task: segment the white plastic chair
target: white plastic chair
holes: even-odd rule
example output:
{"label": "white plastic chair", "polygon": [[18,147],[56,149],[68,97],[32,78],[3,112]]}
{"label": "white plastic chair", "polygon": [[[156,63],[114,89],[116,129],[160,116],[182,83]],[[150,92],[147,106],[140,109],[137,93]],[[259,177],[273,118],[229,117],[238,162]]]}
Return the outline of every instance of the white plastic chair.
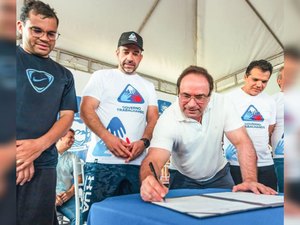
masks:
{"label": "white plastic chair", "polygon": [[[76,221],[75,223],[76,225],[80,225],[81,209],[83,194],[84,176],[84,168],[83,170],[84,165],[84,161],[80,160],[80,162],[77,161],[76,158],[73,158],[73,173],[74,179],[75,197],[75,217]],[[82,176],[82,182],[80,183],[79,184],[78,177],[80,175],[80,171]],[[80,164],[81,171],[78,170],[78,164]]]}
{"label": "white plastic chair", "polygon": [[61,213],[57,211],[56,213],[57,215],[58,224],[61,225],[70,225],[70,221],[67,219],[69,218],[67,218]]}

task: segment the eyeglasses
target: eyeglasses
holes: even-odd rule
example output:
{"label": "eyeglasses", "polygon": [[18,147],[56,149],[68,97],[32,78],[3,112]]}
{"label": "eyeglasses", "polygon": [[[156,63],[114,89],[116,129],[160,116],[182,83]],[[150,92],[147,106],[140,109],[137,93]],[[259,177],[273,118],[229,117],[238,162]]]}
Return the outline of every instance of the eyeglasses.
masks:
{"label": "eyeglasses", "polygon": [[36,27],[32,26],[34,27],[29,27],[29,28],[31,31],[33,37],[40,38],[46,33],[49,40],[57,40],[60,35],[59,33],[53,31],[49,31],[47,32],[41,29],[41,28]]}
{"label": "eyeglasses", "polygon": [[197,104],[205,102],[205,101],[211,96],[202,94],[196,95],[190,95],[186,93],[181,93],[179,94],[181,101],[184,103],[188,103],[191,99],[195,99],[194,100]]}

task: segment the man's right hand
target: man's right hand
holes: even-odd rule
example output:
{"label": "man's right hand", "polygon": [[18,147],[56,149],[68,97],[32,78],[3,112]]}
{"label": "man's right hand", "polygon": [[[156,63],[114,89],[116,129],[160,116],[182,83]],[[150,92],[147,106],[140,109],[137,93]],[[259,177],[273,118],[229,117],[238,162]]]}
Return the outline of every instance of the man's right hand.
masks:
{"label": "man's right hand", "polygon": [[55,205],[57,206],[61,206],[65,203],[64,202],[60,195],[56,195],[56,200]]}
{"label": "man's right hand", "polygon": [[106,146],[115,156],[123,158],[127,158],[132,157],[132,153],[130,151],[131,145],[127,143],[121,139],[111,134],[110,133],[107,137],[103,138],[103,140],[106,145]]}
{"label": "man's right hand", "polygon": [[21,185],[25,184],[25,183],[30,181],[34,175],[34,171],[35,173],[33,162],[23,169],[16,172],[16,185]]}
{"label": "man's right hand", "polygon": [[141,184],[140,192],[141,198],[145,201],[150,201],[159,202],[163,201],[163,199],[168,192],[168,188],[166,187],[161,183],[157,181],[153,175],[148,175],[142,182],[142,186]]}

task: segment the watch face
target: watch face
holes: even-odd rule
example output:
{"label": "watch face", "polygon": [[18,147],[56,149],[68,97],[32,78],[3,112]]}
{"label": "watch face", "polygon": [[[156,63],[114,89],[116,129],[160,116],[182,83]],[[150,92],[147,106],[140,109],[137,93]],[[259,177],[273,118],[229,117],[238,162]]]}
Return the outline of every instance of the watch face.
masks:
{"label": "watch face", "polygon": [[144,143],[145,148],[148,148],[150,146],[150,142],[147,138],[143,138],[141,139]]}

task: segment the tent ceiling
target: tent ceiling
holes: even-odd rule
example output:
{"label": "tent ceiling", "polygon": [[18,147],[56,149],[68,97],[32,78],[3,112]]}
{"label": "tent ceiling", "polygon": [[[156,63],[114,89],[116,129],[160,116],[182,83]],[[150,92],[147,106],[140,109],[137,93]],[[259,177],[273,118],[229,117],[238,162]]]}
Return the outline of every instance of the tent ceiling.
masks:
{"label": "tent ceiling", "polygon": [[[114,54],[119,36],[124,31],[133,30],[137,31],[141,28],[140,33],[144,39],[144,58],[139,68],[139,72],[163,79],[174,83],[181,71],[189,65],[194,64],[206,67],[216,80],[246,67],[251,60],[271,57],[282,52],[282,48],[265,26],[249,6],[245,0],[88,0],[75,0],[71,1],[53,0],[43,0],[56,9],[60,21],[59,30],[61,36],[57,42],[57,47],[68,51],[111,64],[116,65],[117,61]],[[250,0],[249,2],[253,5],[282,43],[285,39],[283,21],[284,12],[283,8],[284,0]],[[153,13],[146,19],[153,6]]]}

